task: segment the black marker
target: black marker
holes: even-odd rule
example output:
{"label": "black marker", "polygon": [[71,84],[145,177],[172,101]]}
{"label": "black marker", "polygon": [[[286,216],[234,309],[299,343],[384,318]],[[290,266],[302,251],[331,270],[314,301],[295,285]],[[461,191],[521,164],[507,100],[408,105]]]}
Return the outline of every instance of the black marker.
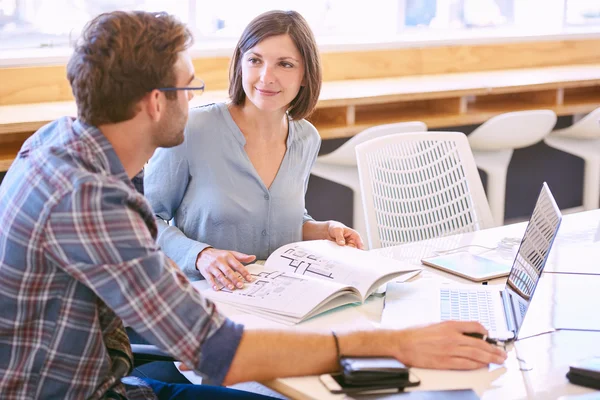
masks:
{"label": "black marker", "polygon": [[498,345],[498,341],[495,339],[489,337],[480,333],[472,332],[464,333],[465,337],[466,336],[472,337],[477,339],[481,339],[485,341],[490,344],[494,345]]}

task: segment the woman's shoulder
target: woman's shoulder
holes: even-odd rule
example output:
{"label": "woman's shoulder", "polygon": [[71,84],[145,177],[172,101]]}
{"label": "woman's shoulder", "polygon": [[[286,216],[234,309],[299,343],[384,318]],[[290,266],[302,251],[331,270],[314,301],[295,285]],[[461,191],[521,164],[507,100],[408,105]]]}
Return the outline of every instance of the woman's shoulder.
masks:
{"label": "woman's shoulder", "polygon": [[188,146],[196,147],[200,143],[205,144],[206,140],[214,141],[218,137],[222,137],[221,133],[226,129],[227,124],[222,109],[227,107],[225,103],[213,103],[211,104],[190,108],[188,118],[185,130],[185,136]]}
{"label": "woman's shoulder", "polygon": [[298,139],[304,141],[308,142],[316,146],[320,145],[321,139],[318,131],[313,124],[305,119],[299,120],[291,120],[291,123],[293,123],[295,128],[294,130]]}
{"label": "woman's shoulder", "polygon": [[194,107],[189,110],[188,123],[189,124],[208,121],[214,122],[214,120],[222,119],[222,107],[225,106],[225,103],[213,103]]}

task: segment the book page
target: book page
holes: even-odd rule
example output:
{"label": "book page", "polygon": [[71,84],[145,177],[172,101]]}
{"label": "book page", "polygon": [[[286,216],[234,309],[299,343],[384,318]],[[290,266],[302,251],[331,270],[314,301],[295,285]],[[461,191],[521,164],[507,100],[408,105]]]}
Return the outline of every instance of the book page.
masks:
{"label": "book page", "polygon": [[346,246],[340,246],[333,242],[325,240],[316,240],[293,243],[280,247],[267,260],[265,265],[274,269],[313,278],[332,282],[336,282],[354,287],[359,291],[364,299],[375,283],[388,275],[396,276],[404,272],[419,270],[415,266],[379,256],[371,252],[360,250]]}
{"label": "book page", "polygon": [[[273,270],[263,266],[253,264],[246,267],[255,279],[251,282],[246,282],[244,288],[231,291],[225,288],[218,291],[210,289],[201,291],[205,296],[214,301],[230,304],[248,311],[286,322],[296,323],[303,319],[325,303],[334,298],[345,294],[352,293],[352,289],[339,283],[318,281],[312,278],[282,271]],[[353,300],[347,299],[346,303],[360,300],[356,294]]]}

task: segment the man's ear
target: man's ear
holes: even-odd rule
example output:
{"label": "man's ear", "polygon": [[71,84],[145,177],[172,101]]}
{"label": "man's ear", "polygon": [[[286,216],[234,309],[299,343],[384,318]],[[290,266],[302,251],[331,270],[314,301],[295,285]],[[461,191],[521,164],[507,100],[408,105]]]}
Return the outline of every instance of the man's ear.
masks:
{"label": "man's ear", "polygon": [[160,119],[163,109],[163,105],[164,97],[159,90],[153,90],[145,96],[143,100],[145,103],[145,107],[146,111],[151,119],[156,122]]}

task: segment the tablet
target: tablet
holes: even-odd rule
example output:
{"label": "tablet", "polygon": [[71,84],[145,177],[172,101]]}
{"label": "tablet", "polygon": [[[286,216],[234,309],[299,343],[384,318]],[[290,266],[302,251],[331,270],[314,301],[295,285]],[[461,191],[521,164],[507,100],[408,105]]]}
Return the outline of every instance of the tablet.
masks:
{"label": "tablet", "polygon": [[480,282],[490,280],[496,278],[508,276],[512,266],[499,263],[489,259],[466,252],[457,252],[450,254],[422,259],[421,262],[425,265],[433,267],[459,276],[476,282]]}

